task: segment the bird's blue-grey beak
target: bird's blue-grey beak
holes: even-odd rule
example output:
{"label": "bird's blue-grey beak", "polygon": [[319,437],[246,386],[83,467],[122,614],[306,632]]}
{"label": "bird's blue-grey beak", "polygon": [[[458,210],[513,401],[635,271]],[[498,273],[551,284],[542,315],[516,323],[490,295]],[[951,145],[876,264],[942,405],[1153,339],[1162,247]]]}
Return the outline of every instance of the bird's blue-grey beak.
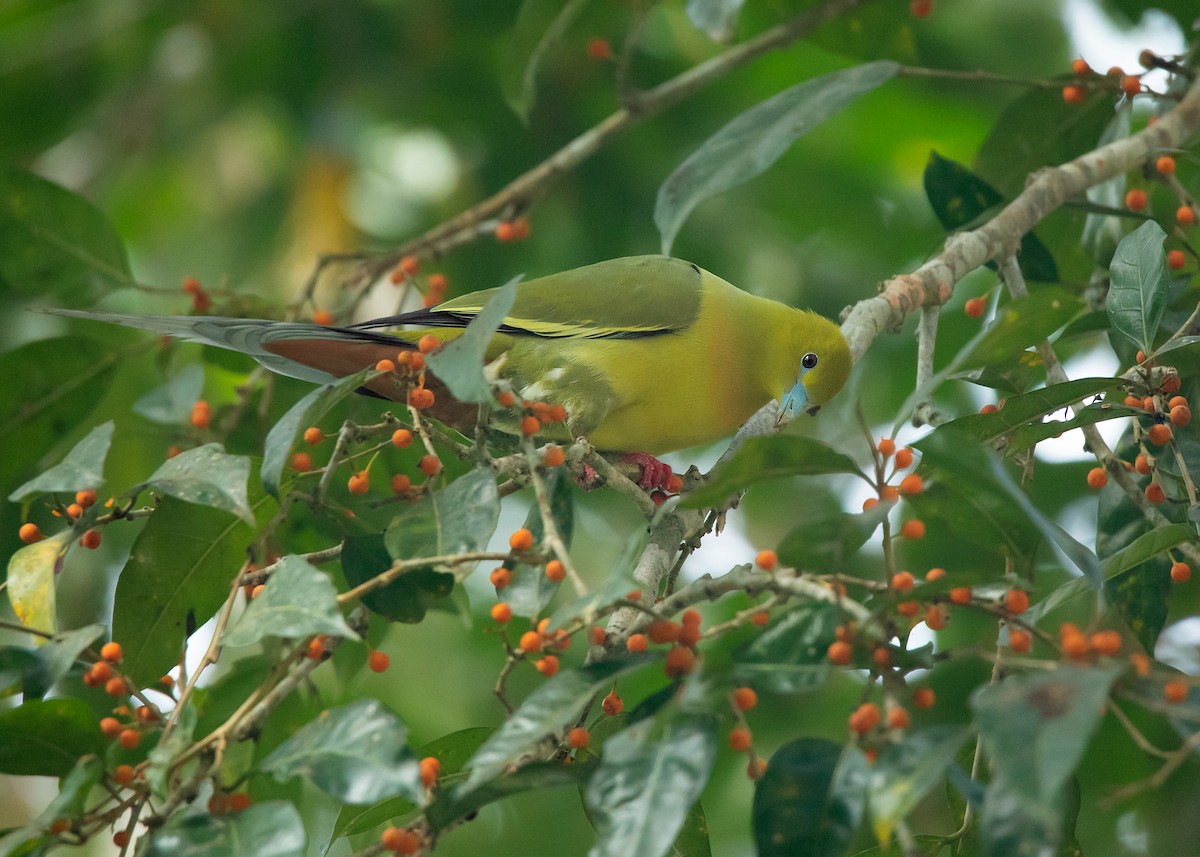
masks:
{"label": "bird's blue-grey beak", "polygon": [[798,380],[794,386],[783,398],[777,421],[777,425],[783,425],[794,419],[806,407],[808,400],[807,391],[802,380]]}

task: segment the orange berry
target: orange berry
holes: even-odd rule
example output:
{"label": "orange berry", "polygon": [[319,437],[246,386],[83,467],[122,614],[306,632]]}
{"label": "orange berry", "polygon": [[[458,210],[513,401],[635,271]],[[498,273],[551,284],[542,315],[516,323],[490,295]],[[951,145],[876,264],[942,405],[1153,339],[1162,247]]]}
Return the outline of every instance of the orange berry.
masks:
{"label": "orange berry", "polygon": [[928,571],[925,576],[925,581],[928,583],[933,583],[944,578],[946,575],[946,571],[942,568],[935,567]]}
{"label": "orange berry", "polygon": [[317,635],[308,641],[306,648],[306,657],[311,660],[319,660],[323,658],[326,652],[324,635]]}
{"label": "orange berry", "polygon": [[679,677],[691,672],[695,666],[696,658],[694,653],[691,649],[684,646],[677,646],[668,651],[664,665],[664,670],[667,676],[671,678]]}
{"label": "orange berry", "polygon": [[[1142,408],[1147,411],[1153,413],[1157,410],[1155,406],[1154,397],[1152,396],[1146,396],[1142,401]],[[1143,362],[1145,358],[1145,354],[1142,354],[1142,360],[1138,362]]]}
{"label": "orange berry", "polygon": [[648,645],[648,641],[645,635],[638,633],[629,636],[626,642],[627,650],[631,652],[642,652],[646,650]]}
{"label": "orange berry", "polygon": [[534,537],[531,531],[526,528],[521,528],[511,534],[509,541],[511,549],[515,551],[528,551],[534,546]]}
{"label": "orange berry", "polygon": [[392,492],[396,494],[403,494],[409,491],[412,487],[411,478],[405,474],[396,474],[391,477],[390,485]]}
{"label": "orange berry", "polygon": [[500,624],[505,624],[511,620],[513,614],[510,605],[500,602],[492,606],[490,613],[493,620]]}
{"label": "orange berry", "polygon": [[1176,169],[1176,163],[1174,158],[1170,156],[1165,155],[1158,158],[1155,165],[1158,172],[1163,175],[1170,175],[1174,173]]}
{"label": "orange berry", "polygon": [[931,604],[926,608],[925,621],[926,625],[932,630],[941,630],[945,628],[948,621],[948,614],[944,605],[938,604]]}
{"label": "orange berry", "polygon": [[1157,505],[1165,502],[1165,494],[1161,485],[1157,482],[1151,482],[1144,488],[1144,496],[1149,503]]}
{"label": "orange berry", "polygon": [[565,462],[565,454],[561,447],[551,444],[544,449],[542,455],[542,462],[544,466],[552,468],[560,466]]}
{"label": "orange berry", "polygon": [[755,564],[760,568],[766,571],[770,571],[774,569],[778,562],[778,558],[774,550],[762,550],[756,555]]}
{"label": "orange berry", "polygon": [[1030,607],[1030,600],[1027,592],[1019,589],[1010,589],[1005,593],[1004,600],[1004,605],[1007,612],[1014,615],[1018,615],[1024,613]]}
{"label": "orange berry", "polygon": [[293,454],[290,463],[292,469],[300,473],[310,472],[313,468],[313,463],[311,455],[306,452],[297,452]]}
{"label": "orange berry", "polygon": [[1082,104],[1086,99],[1086,92],[1084,88],[1076,85],[1067,85],[1062,88],[1061,93],[1063,101],[1068,104]]}
{"label": "orange berry", "polygon": [[762,758],[754,758],[747,764],[747,775],[752,781],[756,781],[762,778],[765,774],[767,770],[768,764],[767,760]]}
{"label": "orange berry", "polygon": [[599,38],[591,38],[587,45],[587,54],[589,58],[599,61],[610,60],[613,55],[611,46],[607,39]]}
{"label": "orange berry", "polygon": [[229,796],[228,805],[229,811],[235,813],[241,812],[248,808],[253,802],[251,796],[247,793],[237,793]]}
{"label": "orange berry", "polygon": [[425,358],[420,352],[404,352],[408,357],[407,361],[403,364],[407,366],[409,372],[413,374],[420,373],[425,367]]}
{"label": "orange berry", "polygon": [[861,735],[867,733],[879,723],[882,715],[878,705],[872,702],[862,703],[850,716],[849,723],[851,730]]}
{"label": "orange berry", "polygon": [[1120,634],[1114,630],[1104,630],[1092,634],[1089,641],[1090,649],[1103,656],[1114,656],[1120,653],[1122,642]]}
{"label": "orange berry", "polygon": [[890,438],[881,438],[877,445],[877,450],[885,459],[891,456],[896,451],[896,445],[894,440]]}
{"label": "orange berry", "polygon": [[601,704],[604,712],[611,717],[621,713],[624,704],[622,699],[614,689],[603,699]]}
{"label": "orange berry", "polygon": [[76,503],[85,508],[92,506],[96,502],[97,496],[95,490],[88,489],[79,491],[75,494]]}
{"label": "orange berry", "polygon": [[1071,66],[1072,72],[1078,76],[1085,76],[1093,73],[1093,72],[1089,64],[1083,58],[1078,58],[1072,61]]}
{"label": "orange berry", "polygon": [[392,826],[385,829],[381,835],[380,842],[386,850],[403,855],[414,855],[420,850],[421,844],[420,839],[416,833],[409,829]]}
{"label": "orange berry", "polygon": [[733,705],[740,711],[746,711],[752,709],[757,705],[758,701],[757,693],[751,688],[747,687],[739,687],[734,690],[732,694]]}
{"label": "orange berry", "polygon": [[575,727],[568,732],[567,739],[567,745],[573,749],[582,749],[587,747],[590,742],[590,734],[586,728],[580,727]]}
{"label": "orange berry", "polygon": [[895,455],[895,464],[898,469],[905,469],[911,466],[913,462],[913,452],[911,448],[907,447],[898,449]]}
{"label": "orange berry", "polygon": [[304,441],[310,445],[316,445],[322,442],[324,438],[324,434],[320,428],[315,426],[311,426],[304,431],[303,436]]}
{"label": "orange berry", "polygon": [[1107,484],[1108,478],[1107,470],[1103,467],[1095,467],[1088,471],[1086,479],[1088,486],[1096,490],[1103,488]]}
{"label": "orange berry", "polygon": [[497,404],[503,407],[511,407],[516,402],[515,395],[510,391],[505,390],[500,392],[497,396]]}
{"label": "orange berry", "polygon": [[541,428],[541,422],[537,417],[530,415],[526,415],[522,420],[520,425],[521,433],[525,436],[529,437],[537,434]]}
{"label": "orange berry", "polygon": [[495,237],[502,242],[507,242],[515,240],[515,230],[512,223],[505,221],[500,223],[496,226],[495,233]]}
{"label": "orange berry", "polygon": [[448,280],[444,273],[437,272],[429,275],[427,282],[427,287],[430,291],[439,292],[445,292],[448,286]]}
{"label": "orange berry", "polygon": [[1168,443],[1171,439],[1173,435],[1171,427],[1163,423],[1158,423],[1150,427],[1147,436],[1151,443],[1158,446],[1162,446]]}
{"label": "orange berry", "polygon": [[54,835],[58,835],[63,833],[72,828],[72,824],[70,820],[66,818],[58,818],[53,821],[49,828],[49,832]]}
{"label": "orange berry", "polygon": [[[1168,410],[1170,410],[1180,406],[1187,407],[1189,406],[1187,399],[1184,396],[1176,395],[1169,399],[1167,406]],[[1170,376],[1177,380],[1177,376]]]}
{"label": "orange berry", "polygon": [[494,588],[498,589],[502,589],[510,585],[512,578],[511,571],[505,567],[501,566],[491,572],[489,579]]}
{"label": "orange berry", "polygon": [[418,461],[418,468],[422,473],[431,478],[439,473],[442,468],[442,463],[436,455],[431,454],[427,454]]}
{"label": "orange berry", "polygon": [[[1181,382],[1177,373],[1173,373],[1166,376],[1161,383],[1161,389],[1164,394],[1171,395],[1178,393],[1181,387]],[[1187,404],[1185,399],[1182,403]]]}
{"label": "orange berry", "polygon": [[385,372],[394,372],[396,367],[394,362],[389,359],[385,358],[380,360],[374,365],[375,370]]}
{"label": "orange berry", "polygon": [[141,733],[133,729],[124,729],[119,734],[117,740],[121,747],[131,750],[134,749],[140,744],[141,738]]}
{"label": "orange berry", "polygon": [[99,530],[93,529],[84,533],[78,542],[85,548],[95,550],[101,545],[101,534]]}
{"label": "orange berry", "polygon": [[1170,574],[1171,580],[1175,583],[1185,583],[1190,579],[1191,573],[1191,568],[1186,562],[1180,561],[1175,561],[1170,568]]}
{"label": "orange berry", "polygon": [[768,624],[770,617],[769,612],[765,610],[761,610],[752,614],[750,618],[751,623],[757,626],[762,627]]}
{"label": "orange berry", "polygon": [[730,749],[736,752],[746,752],[752,747],[752,736],[749,729],[742,727],[736,727],[731,729],[728,735],[728,742]]}
{"label": "orange berry", "polygon": [[106,643],[101,647],[100,652],[101,657],[106,661],[113,664],[120,663],[123,659],[123,650],[121,644],[115,641],[111,641]]}
{"label": "orange berry", "polygon": [[879,505],[879,499],[874,497],[869,497],[863,501],[862,508],[864,512],[874,508]]}
{"label": "orange berry", "polygon": [[948,597],[951,602],[958,605],[965,605],[971,603],[972,597],[972,591],[970,587],[957,587],[949,590]]}
{"label": "orange berry", "polygon": [[400,270],[409,276],[414,276],[419,273],[420,267],[420,263],[418,258],[412,255],[407,255],[400,260],[397,266]]}
{"label": "orange berry", "polygon": [[66,512],[67,517],[73,519],[77,519],[83,515],[83,509],[78,503],[72,503],[67,507]]}
{"label": "orange berry", "polygon": [[1072,658],[1082,658],[1089,652],[1089,642],[1087,638],[1076,629],[1074,632],[1060,633],[1060,637],[1063,650],[1066,655]]}
{"label": "orange berry", "polygon": [[885,646],[877,646],[872,653],[872,660],[874,664],[882,670],[889,669],[892,665],[892,657],[890,649]]}
{"label": "orange berry", "polygon": [[920,606],[919,602],[910,600],[898,603],[896,607],[898,613],[909,618],[915,617],[920,612]]}
{"label": "orange berry", "polygon": [[182,291],[187,294],[195,295],[203,290],[201,283],[196,277],[185,277],[182,286]]}
{"label": "orange berry", "polygon": [[115,847],[123,849],[129,844],[130,838],[130,833],[126,830],[120,830],[113,833],[112,838],[112,842]]}
{"label": "orange berry", "polygon": [[890,586],[895,592],[904,593],[911,591],[915,585],[915,580],[912,574],[907,571],[901,571],[891,577]]}
{"label": "orange berry", "polygon": [[1148,201],[1147,193],[1143,189],[1137,188],[1128,190],[1125,197],[1125,207],[1132,211],[1140,211],[1146,208]]}
{"label": "orange berry", "polygon": [[1188,695],[1188,686],[1186,682],[1182,680],[1172,680],[1164,683],[1163,694],[1165,701],[1172,704],[1179,704],[1185,701]]}
{"label": "orange berry", "polygon": [[1172,424],[1181,428],[1186,426],[1191,423],[1192,415],[1189,407],[1185,405],[1178,405],[1170,409],[1169,414],[1169,418]]}
{"label": "orange berry", "polygon": [[112,666],[106,661],[98,661],[90,667],[89,672],[97,687],[98,686],[106,683],[113,677],[114,673]]}
{"label": "orange berry", "polygon": [[119,786],[126,787],[132,783],[135,777],[135,770],[131,765],[125,764],[120,764],[114,770],[112,776],[113,781]]}
{"label": "orange berry", "polygon": [[1149,657],[1142,652],[1132,652],[1129,657],[1130,662],[1138,676],[1143,677],[1147,677],[1151,671],[1151,662]]}
{"label": "orange berry", "polygon": [[534,653],[539,652],[543,648],[544,642],[541,634],[533,630],[523,633],[519,640],[519,648],[526,653]]}
{"label": "orange berry", "polygon": [[441,340],[437,335],[431,334],[425,334],[420,337],[417,344],[418,350],[421,354],[428,354],[438,349],[441,345]]}
{"label": "orange berry", "polygon": [[408,404],[418,411],[431,408],[435,401],[435,395],[432,390],[424,387],[419,387],[409,391],[408,396]]}
{"label": "orange berry", "polygon": [[885,485],[880,490],[880,495],[881,499],[889,501],[896,501],[899,497],[899,491],[898,487],[890,485]]}
{"label": "orange berry", "polygon": [[597,626],[592,626],[589,630],[589,635],[591,644],[597,646],[603,646],[607,639],[607,634],[604,628]]}
{"label": "orange berry", "polygon": [[684,628],[699,628],[702,623],[702,616],[697,610],[689,608],[681,614],[681,623]]}
{"label": "orange berry", "polygon": [[560,582],[565,578],[566,574],[564,564],[556,559],[548,562],[545,567],[545,575],[547,579],[553,582]]}
{"label": "orange berry", "polygon": [[1196,221],[1196,216],[1195,209],[1189,205],[1185,205],[1178,208],[1176,214],[1176,218],[1178,225],[1187,226],[1193,225]]}
{"label": "orange berry", "polygon": [[36,523],[26,523],[21,526],[18,534],[21,541],[26,544],[33,544],[43,539],[44,537]]}
{"label": "orange berry", "polygon": [[368,665],[370,670],[377,673],[385,672],[388,668],[389,664],[389,656],[385,653],[376,649],[370,653],[368,657]]}
{"label": "orange berry", "polygon": [[104,717],[99,722],[99,728],[104,736],[111,739],[118,736],[123,727],[120,721],[112,717]]}
{"label": "orange berry", "polygon": [[193,427],[200,429],[206,429],[209,427],[211,418],[211,406],[207,401],[199,400],[193,404],[190,416],[190,422]]}
{"label": "orange berry", "polygon": [[250,596],[251,600],[255,599],[260,596],[265,588],[265,584],[258,584],[252,587],[250,592]]}
{"label": "orange berry", "polygon": [[326,310],[320,309],[314,312],[312,316],[313,323],[324,326],[329,326],[333,325],[334,321],[332,314]]}
{"label": "orange berry", "polygon": [[370,487],[369,472],[365,470],[354,473],[348,480],[347,486],[350,493],[360,495],[367,493]]}
{"label": "orange berry", "polygon": [[660,644],[678,641],[682,630],[682,626],[670,620],[658,620],[651,623],[646,629],[647,635],[652,642]]}
{"label": "orange berry", "polygon": [[[986,310],[987,305],[985,297],[971,297],[964,303],[964,310],[965,314],[972,318],[979,318],[983,316]],[[1069,87],[1066,89],[1075,89],[1075,87]]]}
{"label": "orange berry", "polygon": [[926,525],[919,519],[913,518],[903,523],[899,534],[904,538],[915,540],[923,538],[926,533]]}
{"label": "orange berry", "polygon": [[1140,80],[1137,76],[1131,75],[1124,75],[1120,81],[1120,88],[1125,94],[1132,98],[1141,92],[1141,85]]}
{"label": "orange berry", "polygon": [[902,495],[913,495],[921,493],[923,489],[923,478],[914,473],[908,475],[902,479],[899,485],[899,490]]}
{"label": "orange berry", "polygon": [[548,655],[534,662],[535,667],[544,677],[551,677],[557,673],[560,665],[559,660],[555,655]]}
{"label": "orange berry", "polygon": [[1011,628],[1009,634],[1009,647],[1014,653],[1023,654],[1030,651],[1032,644],[1032,636],[1030,632],[1021,628]]}
{"label": "orange berry", "polygon": [[1150,474],[1151,468],[1148,459],[1144,454],[1139,454],[1136,458],[1134,464],[1134,468],[1137,473],[1144,475]]}
{"label": "orange berry", "polygon": [[921,709],[929,709],[936,703],[936,695],[934,689],[927,687],[919,687],[914,690],[912,698],[914,707]]}
{"label": "orange berry", "polygon": [[909,713],[905,708],[898,706],[890,706],[887,711],[887,721],[889,728],[902,730],[908,728],[911,722],[911,717]]}
{"label": "orange berry", "polygon": [[828,646],[827,654],[827,658],[832,664],[841,666],[848,665],[851,661],[853,653],[853,649],[850,643],[838,640]]}
{"label": "orange berry", "polygon": [[427,788],[431,787],[436,783],[441,771],[441,763],[435,756],[428,756],[421,759],[419,763],[419,769],[423,785]]}
{"label": "orange berry", "polygon": [[1178,249],[1174,249],[1167,253],[1167,265],[1169,269],[1174,270],[1182,269],[1186,263],[1186,258],[1184,252]]}
{"label": "orange berry", "polygon": [[932,10],[933,0],[910,0],[909,7],[912,17],[920,19],[928,17]]}

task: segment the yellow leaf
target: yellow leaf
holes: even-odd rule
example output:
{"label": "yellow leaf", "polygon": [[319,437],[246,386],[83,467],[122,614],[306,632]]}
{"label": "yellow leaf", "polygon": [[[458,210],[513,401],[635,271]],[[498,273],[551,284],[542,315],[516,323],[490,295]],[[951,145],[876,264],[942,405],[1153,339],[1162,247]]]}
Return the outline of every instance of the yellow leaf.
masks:
{"label": "yellow leaf", "polygon": [[[65,552],[70,535],[68,531],[21,548],[11,556],[7,572],[7,592],[17,617],[22,624],[30,628],[52,634],[57,633],[55,588],[54,584],[55,570],[59,559]],[[40,637],[34,637],[39,644],[45,641]]]}

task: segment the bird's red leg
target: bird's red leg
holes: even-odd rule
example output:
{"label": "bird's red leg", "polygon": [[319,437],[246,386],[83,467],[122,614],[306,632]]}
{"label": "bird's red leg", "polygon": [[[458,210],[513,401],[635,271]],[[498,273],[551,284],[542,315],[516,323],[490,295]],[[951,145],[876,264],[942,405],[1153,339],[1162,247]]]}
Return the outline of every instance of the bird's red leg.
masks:
{"label": "bird's red leg", "polygon": [[621,454],[620,460],[626,463],[635,464],[641,467],[641,475],[636,483],[645,490],[666,490],[674,474],[670,466],[651,455],[643,452]]}

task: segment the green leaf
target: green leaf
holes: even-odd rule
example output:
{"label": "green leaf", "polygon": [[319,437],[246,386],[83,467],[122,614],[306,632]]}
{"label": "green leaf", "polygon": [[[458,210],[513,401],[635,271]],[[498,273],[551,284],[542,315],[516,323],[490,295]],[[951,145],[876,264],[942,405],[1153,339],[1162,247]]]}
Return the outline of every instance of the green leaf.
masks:
{"label": "green leaf", "polygon": [[[1004,201],[1003,195],[984,180],[959,163],[942,157],[935,151],[931,151],[924,174],[924,185],[927,197],[937,217],[948,232],[978,227],[995,215]],[[1034,233],[1029,232],[1022,236],[1019,252],[1021,268],[1027,279],[1055,283],[1059,278],[1056,264],[1049,250]],[[995,268],[995,262],[989,262],[987,266]]]}
{"label": "green leaf", "polygon": [[683,497],[681,503],[685,508],[702,508],[718,504],[757,481],[776,477],[841,473],[863,475],[854,460],[820,441],[809,437],[776,435],[748,438],[727,461],[716,468],[706,482]]}
{"label": "green leaf", "polygon": [[0,447],[21,450],[21,456],[0,456],[0,484],[8,488],[17,478],[28,477],[48,451],[74,431],[104,396],[111,382],[119,355],[90,340],[74,337],[59,337],[30,343],[0,356],[0,377],[5,378],[5,395],[0,397]]}
{"label": "green leaf", "polygon": [[967,727],[944,725],[928,727],[905,736],[902,742],[889,748],[871,769],[869,785],[869,801],[875,834],[881,842],[889,840],[897,823],[909,815],[928,792],[944,779],[947,769],[954,764],[957,752],[972,732]]}
{"label": "green leaf", "polygon": [[114,426],[111,420],[94,429],[73,447],[62,461],[24,484],[10,494],[7,499],[18,502],[34,494],[56,492],[73,492],[100,487],[104,482],[103,467],[111,442]]}
{"label": "green leaf", "polygon": [[1112,554],[1103,561],[1101,568],[1105,578],[1109,579],[1162,554],[1171,548],[1196,538],[1195,529],[1187,524],[1175,523],[1154,528],[1143,534],[1126,547]]}
{"label": "green leaf", "polygon": [[149,479],[132,488],[128,496],[134,496],[148,488],[158,493],[175,497],[190,503],[217,508],[237,515],[250,524],[254,521],[247,495],[247,486],[251,462],[247,456],[226,455],[219,443],[209,443],[197,448],[184,451],[164,462]]}
{"label": "green leaf", "polygon": [[1118,379],[1097,377],[1077,379],[1006,398],[1003,409],[987,414],[973,414],[945,423],[965,431],[978,440],[989,441],[1021,429],[1040,429],[1044,424],[1056,431],[1067,430],[1062,422],[1042,423],[1043,418],[1090,397],[1118,390],[1122,384]]}
{"label": "green leaf", "polygon": [[484,374],[484,356],[496,332],[503,323],[515,300],[517,284],[520,278],[514,278],[494,292],[460,336],[447,343],[426,357],[427,365],[446,386],[457,401],[489,404],[494,401],[492,388]]}
{"label": "green leaf", "polygon": [[501,86],[506,101],[514,112],[526,123],[536,97],[536,76],[539,64],[548,49],[558,42],[590,0],[522,0],[514,29],[509,38],[509,46],[505,62],[501,72]]}
{"label": "green leaf", "polygon": [[322,386],[310,392],[288,410],[270,429],[264,445],[264,453],[259,476],[267,493],[278,499],[282,474],[297,435],[309,426],[317,424],[333,407],[357,390],[376,370],[369,368],[340,380],[334,384]]}
{"label": "green leaf", "polygon": [[106,743],[99,729],[97,719],[88,705],[78,699],[57,698],[45,700],[28,700],[16,707],[0,712],[0,774],[66,777],[81,757],[89,754],[102,755]]}
{"label": "green leaf", "polygon": [[1052,853],[1059,840],[1066,807],[1066,795],[1061,792],[1043,800],[1038,800],[1007,780],[1003,775],[994,775],[986,790],[980,821],[980,831],[985,857],[1009,857],[1013,855]]}
{"label": "green leaf", "polygon": [[810,689],[824,682],[829,672],[827,649],[836,637],[836,629],[843,619],[836,605],[811,603],[793,609],[759,635],[740,648],[735,656],[734,670],[738,681],[778,693],[790,694]]}
{"label": "green leaf", "polygon": [[1049,802],[1056,798],[1072,775],[1103,716],[1104,705],[1110,686],[1124,668],[1116,665],[1106,669],[1059,666],[1052,671],[1036,674],[1012,676],[997,684],[980,687],[972,694],[970,702],[981,737],[997,771],[1022,794],[1035,801]]}
{"label": "green leaf", "polygon": [[1028,450],[1038,443],[1049,438],[1057,437],[1070,430],[1112,419],[1144,415],[1144,411],[1140,412],[1127,406],[1098,402],[1080,409],[1067,420],[1050,420],[1029,424],[1015,431],[1005,451],[1007,456],[1013,456]]}
{"label": "green leaf", "polygon": [[[55,575],[72,533],[68,530],[21,548],[11,556],[7,568],[6,589],[9,600],[18,619],[24,626],[51,634],[57,631]],[[34,637],[40,645],[43,638]]]}
{"label": "green leaf", "polygon": [[[531,617],[539,615],[558,591],[561,582],[553,582],[547,578],[542,564],[532,565],[510,560],[503,564],[512,571],[512,581],[497,596],[511,608],[516,616]],[[556,468],[545,477],[547,491],[550,497],[551,514],[559,534],[569,549],[572,540],[574,524],[574,513],[572,480],[562,468]],[[535,544],[540,543],[544,533],[544,526],[538,505],[534,504],[528,512],[523,526],[533,534]]]}
{"label": "green leaf", "polygon": [[559,731],[575,717],[593,697],[618,677],[657,659],[657,655],[615,657],[579,668],[560,672],[538,687],[480,748],[469,762],[470,774],[463,788],[464,794],[497,777],[507,768],[520,760],[549,736]]}
{"label": "green leaf", "polygon": [[589,853],[590,857],[624,857],[635,854],[641,857],[660,857],[670,850],[693,805],[699,798],[709,777],[716,754],[715,738],[716,724],[712,715],[682,713],[661,724],[652,719],[643,720],[609,738],[604,744],[600,765],[586,786],[585,801],[598,833],[597,842]]}
{"label": "green leaf", "polygon": [[76,301],[96,296],[101,290],[132,284],[129,263],[123,243],[110,222],[102,212],[82,197],[31,173],[11,167],[0,169],[0,283],[6,291],[39,296],[50,294],[67,296]]}
{"label": "green leaf", "polygon": [[577,785],[591,775],[596,765],[587,762],[566,765],[556,761],[526,763],[513,773],[472,786],[468,783],[455,788],[440,791],[425,811],[425,817],[435,832],[445,830],[464,819],[470,817],[484,806],[509,796],[532,790],[544,790],[567,785]]}
{"label": "green leaf", "polygon": [[232,625],[223,640],[225,646],[234,647],[246,646],[268,637],[297,639],[316,634],[323,634],[356,640],[358,636],[346,623],[337,601],[337,591],[328,576],[308,563],[302,556],[285,556],[279,560],[264,588]]}
{"label": "green leaf", "polygon": [[840,857],[849,846],[861,822],[865,807],[869,769],[864,753],[853,747],[843,748],[827,739],[803,738],[784,745],[770,759],[765,774],[756,784],[753,806],[753,829],[759,857]]}
{"label": "green leaf", "polygon": [[193,406],[201,397],[205,380],[203,366],[199,363],[189,363],[165,384],[142,396],[133,405],[134,412],[157,424],[171,426],[186,424],[190,417]]}
{"label": "green leaf", "polygon": [[1148,220],[1122,240],[1115,251],[1110,268],[1111,278],[1107,301],[1107,310],[1112,328],[1125,336],[1147,354],[1151,353],[1160,321],[1165,310],[1170,288],[1166,269],[1163,245],[1166,235],[1156,221]]}
{"label": "green leaf", "polygon": [[799,138],[859,98],[890,80],[901,69],[898,64],[888,61],[877,61],[833,72],[798,84],[742,113],[709,138],[671,174],[659,189],[654,215],[655,223],[662,237],[662,253],[668,256],[675,236],[690,213],[700,203],[749,180],[765,171]]}
{"label": "green leaf", "polygon": [[251,527],[228,513],[211,507],[197,506],[169,496],[162,498],[134,543],[130,557],[117,582],[114,604],[113,634],[124,646],[123,669],[139,687],[149,687],[178,661],[189,627],[197,628],[218,610],[230,592],[230,581],[243,564],[254,533]]}
{"label": "green leaf", "polygon": [[484,550],[495,530],[499,515],[499,500],[494,475],[486,468],[475,468],[457,479],[448,486],[407,507],[395,517],[385,533],[385,542],[389,553],[396,560]]}
{"label": "green leaf", "polygon": [[281,781],[299,776],[344,803],[369,804],[402,794],[417,804],[424,800],[424,790],[416,759],[407,746],[407,728],[393,713],[375,699],[361,699],[349,704],[326,711],[278,747],[259,764],[259,769]]}
{"label": "green leaf", "polygon": [[[362,601],[371,610],[394,621],[416,623],[423,620],[427,611],[438,601],[451,594],[455,581],[454,575],[429,568],[410,570],[387,585],[374,590],[363,596]],[[383,533],[348,537],[344,540],[340,559],[344,575],[351,586],[358,586],[389,568],[393,561],[386,548]]]}
{"label": "green leaf", "polygon": [[139,849],[139,857],[304,857],[307,842],[302,818],[293,805],[283,801],[270,801],[254,805],[237,814],[216,816],[203,813],[192,815],[175,814],[163,828],[151,835],[146,847]]}
{"label": "green leaf", "polygon": [[704,32],[715,41],[722,42],[731,39],[735,32],[737,19],[745,0],[687,0],[685,9],[687,16],[694,26]]}
{"label": "green leaf", "polygon": [[[153,796],[158,800],[166,800],[170,792],[170,784],[169,779],[174,769],[175,759],[191,745],[197,724],[198,714],[194,704],[190,698],[178,713],[175,727],[164,740],[159,740],[148,755],[148,764],[144,775]],[[188,776],[200,764],[192,759],[179,774],[181,778]]]}
{"label": "green leaf", "polygon": [[871,537],[891,511],[892,504],[883,503],[861,513],[848,514],[835,506],[823,505],[818,508],[809,507],[806,514],[797,516],[803,523],[783,538],[777,548],[778,557],[787,566],[806,569],[825,569],[843,566]]}
{"label": "green leaf", "polygon": [[84,756],[78,760],[70,772],[60,780],[58,792],[48,806],[39,814],[36,823],[48,828],[57,819],[76,819],[84,814],[89,793],[99,782],[104,773],[104,764],[101,758],[94,756]]}
{"label": "green leaf", "polygon": [[[6,697],[22,690],[12,690],[23,682],[27,683],[29,675],[36,670],[38,665],[37,650],[16,646],[7,646],[0,646],[0,698]],[[41,695],[28,694],[31,699]]]}
{"label": "green leaf", "polygon": [[60,678],[67,674],[82,652],[90,646],[106,632],[105,626],[100,624],[92,624],[85,627],[62,633],[40,647],[36,653],[36,665],[25,677],[23,692],[27,698],[42,698]]}

